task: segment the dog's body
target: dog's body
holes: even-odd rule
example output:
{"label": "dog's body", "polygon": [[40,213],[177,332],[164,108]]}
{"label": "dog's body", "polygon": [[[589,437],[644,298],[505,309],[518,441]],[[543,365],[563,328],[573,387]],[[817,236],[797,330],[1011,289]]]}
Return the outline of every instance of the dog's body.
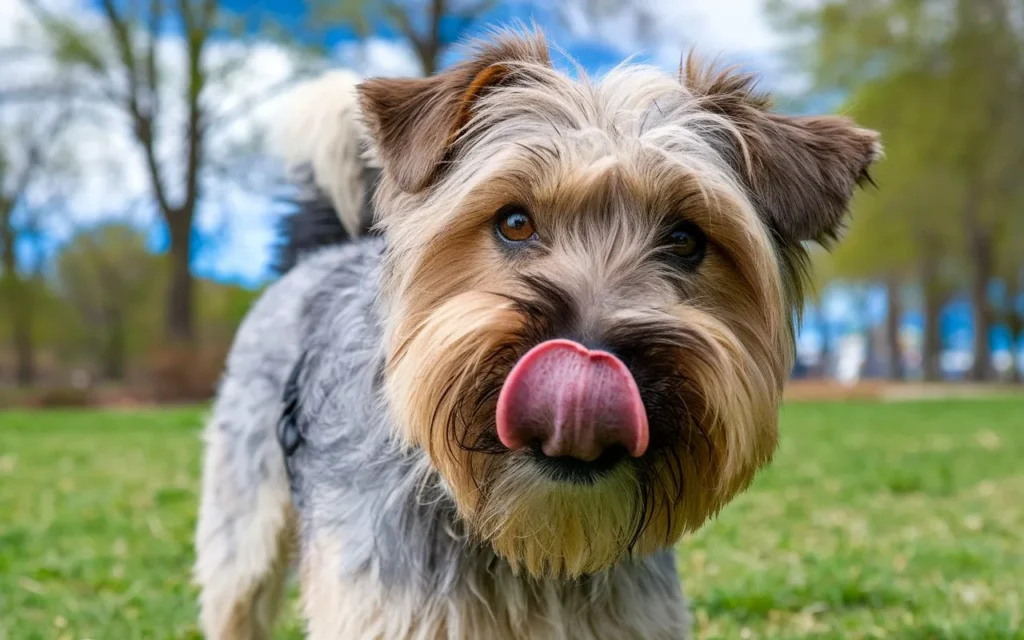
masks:
{"label": "dog's body", "polygon": [[[211,637],[267,637],[281,587],[294,525],[284,518],[294,517],[278,437],[278,421],[290,401],[298,401],[286,420],[294,420],[304,442],[289,459],[306,550],[300,571],[311,638],[685,638],[686,612],[671,550],[619,566],[604,575],[570,582],[517,576],[488,546],[469,541],[424,452],[404,450],[394,438],[375,378],[383,365],[381,330],[373,309],[379,293],[377,278],[382,240],[368,239],[325,250],[298,265],[268,290],[240,329],[208,432],[207,491],[199,535],[201,581],[219,596],[218,579],[232,580],[231,596],[202,603]],[[292,373],[299,374],[299,394],[282,402]]]}
{"label": "dog's body", "polygon": [[[790,119],[771,114],[744,78],[705,75],[694,67],[678,80],[645,68],[625,68],[598,85],[554,72],[541,39],[503,38],[449,72],[430,79],[368,80],[358,91],[374,153],[364,166],[352,161],[352,135],[293,140],[320,193],[292,223],[292,235],[304,238],[284,261],[293,268],[262,297],[240,328],[207,432],[204,489],[197,538],[204,630],[213,638],[269,637],[293,547],[298,551],[304,613],[311,638],[685,638],[689,620],[674,563],[673,545],[743,490],[775,451],[777,408],[792,359],[793,313],[802,299],[803,242],[834,237],[854,186],[879,153],[876,135],[839,119]],[[380,237],[361,238],[362,175],[379,165],[382,171],[374,201]],[[331,94],[346,107],[334,124],[349,132],[353,88]],[[325,197],[339,216],[325,228]]]}

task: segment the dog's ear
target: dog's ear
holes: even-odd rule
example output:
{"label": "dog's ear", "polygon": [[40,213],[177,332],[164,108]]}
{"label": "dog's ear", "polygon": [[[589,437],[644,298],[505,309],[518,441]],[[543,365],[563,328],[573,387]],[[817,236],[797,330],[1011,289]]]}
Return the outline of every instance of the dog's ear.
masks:
{"label": "dog's ear", "polygon": [[370,132],[375,142],[381,163],[403,191],[413,193],[430,186],[437,178],[448,153],[463,127],[470,121],[475,101],[488,91],[503,84],[514,83],[518,69],[525,63],[551,64],[547,46],[540,34],[527,36],[506,36],[498,39],[495,43],[481,46],[474,56],[446,71],[426,78],[376,78],[365,81],[359,88],[361,107]]}
{"label": "dog's ear", "polygon": [[690,56],[681,79],[706,110],[725,117],[731,126],[712,134],[741,176],[754,205],[780,238],[790,242],[816,241],[823,242],[834,239],[841,231],[855,188],[864,182],[870,182],[868,170],[883,154],[878,133],[858,126],[848,119],[836,116],[788,116],[772,112],[768,97],[755,92],[753,76],[728,72],[717,73],[702,67]]}

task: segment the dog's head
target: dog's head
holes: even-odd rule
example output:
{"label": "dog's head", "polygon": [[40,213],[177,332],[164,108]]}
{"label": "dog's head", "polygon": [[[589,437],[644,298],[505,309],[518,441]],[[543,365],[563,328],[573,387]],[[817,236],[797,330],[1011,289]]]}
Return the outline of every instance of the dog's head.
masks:
{"label": "dog's head", "polygon": [[622,66],[597,82],[556,72],[540,36],[500,37],[449,71],[428,78],[367,80],[360,88],[362,107],[384,169],[375,204],[388,245],[384,270],[387,395],[402,438],[428,452],[470,529],[516,567],[534,575],[577,575],[599,571],[626,555],[662,549],[702,524],[748,484],[777,448],[777,408],[793,359],[794,316],[801,303],[805,242],[835,238],[855,188],[881,152],[877,135],[837,117],[788,117],[772,113],[747,76],[710,73],[691,63],[675,78],[648,67]]}

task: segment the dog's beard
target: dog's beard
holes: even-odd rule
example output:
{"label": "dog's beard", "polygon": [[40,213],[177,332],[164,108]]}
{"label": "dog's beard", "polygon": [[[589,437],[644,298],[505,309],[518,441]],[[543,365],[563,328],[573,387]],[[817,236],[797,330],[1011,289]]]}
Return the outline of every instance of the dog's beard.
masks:
{"label": "dog's beard", "polygon": [[563,317],[532,302],[494,293],[471,292],[457,295],[392,335],[404,336],[392,346],[386,381],[391,407],[407,441],[424,448],[447,485],[461,517],[475,536],[488,543],[516,569],[534,576],[575,576],[600,572],[630,554],[644,555],[673,545],[685,532],[695,530],[749,483],[755,472],[769,459],[775,447],[780,370],[785,370],[785,360],[767,339],[750,352],[729,326],[706,312],[683,306],[666,312],[629,315],[619,321],[611,317],[606,338],[634,372],[652,429],[650,449],[640,458],[626,460],[589,482],[572,482],[549,474],[529,451],[509,451],[497,440],[494,409],[505,377],[523,352],[558,329],[538,318]]}
{"label": "dog's beard", "polygon": [[507,559],[514,571],[523,570],[534,576],[575,576],[597,572],[608,567],[627,552],[644,516],[641,506],[642,492],[635,469],[628,465],[620,465],[604,476],[586,484],[568,483],[539,472],[534,462],[526,456],[507,456],[495,468],[478,502],[474,528],[478,535],[489,541],[497,553]]}

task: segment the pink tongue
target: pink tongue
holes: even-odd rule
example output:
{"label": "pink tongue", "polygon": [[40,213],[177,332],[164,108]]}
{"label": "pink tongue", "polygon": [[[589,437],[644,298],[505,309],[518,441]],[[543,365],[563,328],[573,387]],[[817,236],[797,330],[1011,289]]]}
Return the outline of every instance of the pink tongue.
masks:
{"label": "pink tongue", "polygon": [[508,376],[500,393],[497,408],[497,431],[501,442],[510,449],[519,449],[539,440],[543,453],[550,457],[569,456],[592,462],[606,449],[614,445],[622,446],[634,457],[642,456],[647,447],[649,435],[646,413],[636,384],[627,367],[612,354],[601,351],[591,351],[576,342],[565,340],[551,340],[536,346],[520,359]]}

